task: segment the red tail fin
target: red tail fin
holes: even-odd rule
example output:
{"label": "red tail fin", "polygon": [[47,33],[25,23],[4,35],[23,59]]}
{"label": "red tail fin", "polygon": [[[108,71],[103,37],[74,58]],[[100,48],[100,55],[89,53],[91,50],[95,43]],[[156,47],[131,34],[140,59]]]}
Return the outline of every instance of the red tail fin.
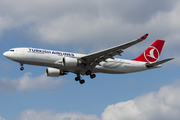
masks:
{"label": "red tail fin", "polygon": [[138,57],[132,60],[134,60],[134,61],[149,62],[157,62],[161,53],[163,46],[165,41],[163,40],[157,40],[149,47]]}

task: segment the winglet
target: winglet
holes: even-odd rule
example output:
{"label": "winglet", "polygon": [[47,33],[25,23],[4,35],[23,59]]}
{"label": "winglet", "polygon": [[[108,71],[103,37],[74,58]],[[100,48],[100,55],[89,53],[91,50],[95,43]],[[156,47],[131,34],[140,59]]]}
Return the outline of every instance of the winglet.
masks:
{"label": "winglet", "polygon": [[146,34],[139,39],[144,39],[142,40],[146,39],[149,34]]}

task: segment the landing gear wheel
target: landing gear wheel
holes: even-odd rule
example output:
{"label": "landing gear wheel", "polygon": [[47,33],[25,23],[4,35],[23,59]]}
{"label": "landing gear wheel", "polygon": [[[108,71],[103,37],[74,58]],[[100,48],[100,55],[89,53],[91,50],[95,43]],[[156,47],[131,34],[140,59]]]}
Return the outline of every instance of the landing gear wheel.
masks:
{"label": "landing gear wheel", "polygon": [[21,67],[20,70],[23,71],[24,69],[24,67]]}
{"label": "landing gear wheel", "polygon": [[91,74],[90,77],[92,79],[96,77],[96,75],[95,74]]}
{"label": "landing gear wheel", "polygon": [[86,81],[82,79],[81,81],[80,79],[80,84],[86,83],[84,82]]}
{"label": "landing gear wheel", "polygon": [[77,74],[77,77],[75,77],[75,81],[79,81],[81,85],[82,84],[86,82],[85,81],[83,78],[82,80],[80,74]]}
{"label": "landing gear wheel", "polygon": [[76,77],[75,80],[75,81],[79,81],[80,79],[80,77]]}
{"label": "landing gear wheel", "polygon": [[84,74],[89,75],[91,75],[91,71],[89,70]]}
{"label": "landing gear wheel", "polygon": [[20,63],[21,67],[20,70],[23,71],[24,70],[23,63]]}

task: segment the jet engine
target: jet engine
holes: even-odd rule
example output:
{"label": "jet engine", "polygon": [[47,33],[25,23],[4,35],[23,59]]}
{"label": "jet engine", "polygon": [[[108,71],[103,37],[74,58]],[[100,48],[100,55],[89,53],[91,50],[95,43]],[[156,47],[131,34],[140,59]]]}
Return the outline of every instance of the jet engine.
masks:
{"label": "jet engine", "polygon": [[76,58],[64,57],[63,60],[63,65],[67,67],[74,67],[80,65],[82,62]]}
{"label": "jet engine", "polygon": [[46,71],[46,75],[52,77],[57,77],[65,75],[64,71],[61,70],[56,68],[47,68]]}

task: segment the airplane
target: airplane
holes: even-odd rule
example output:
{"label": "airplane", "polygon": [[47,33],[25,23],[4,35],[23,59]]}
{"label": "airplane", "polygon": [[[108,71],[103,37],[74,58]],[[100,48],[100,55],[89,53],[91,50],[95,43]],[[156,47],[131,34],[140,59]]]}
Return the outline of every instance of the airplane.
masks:
{"label": "airplane", "polygon": [[145,35],[135,40],[107,49],[89,54],[83,54],[67,52],[50,50],[35,48],[25,47],[17,48],[13,48],[8,51],[4,52],[3,55],[9,59],[14,61],[20,63],[21,67],[20,68],[21,71],[24,70],[23,64],[27,64],[40,66],[44,66],[48,67],[46,70],[46,75],[50,77],[57,77],[65,75],[69,72],[75,73],[78,76],[74,78],[76,79],[75,80],[80,82],[80,84],[86,83],[84,79],[82,79],[81,75],[85,75],[90,76],[91,79],[95,78],[97,73],[120,74],[137,72],[152,69],[161,67],[160,63],[161,64],[162,64],[175,58],[170,58],[159,61],[158,60],[162,50],[165,41],[163,40],[157,40],[149,47],[138,57],[134,59],[131,60],[116,58],[113,57],[117,55],[121,56],[121,54],[125,49],[142,41],[146,39],[148,35],[149,34],[145,34]]}

